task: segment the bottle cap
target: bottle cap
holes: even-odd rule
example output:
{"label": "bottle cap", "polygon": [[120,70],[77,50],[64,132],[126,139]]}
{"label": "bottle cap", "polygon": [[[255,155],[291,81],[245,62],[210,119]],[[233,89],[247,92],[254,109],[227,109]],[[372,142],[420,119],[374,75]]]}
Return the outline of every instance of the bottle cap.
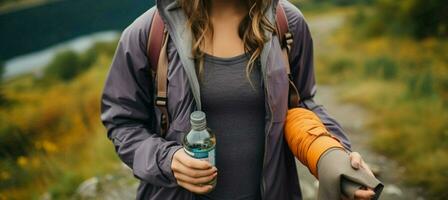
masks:
{"label": "bottle cap", "polygon": [[205,129],[206,127],[206,116],[204,112],[200,111],[194,111],[190,116],[190,121],[193,129]]}

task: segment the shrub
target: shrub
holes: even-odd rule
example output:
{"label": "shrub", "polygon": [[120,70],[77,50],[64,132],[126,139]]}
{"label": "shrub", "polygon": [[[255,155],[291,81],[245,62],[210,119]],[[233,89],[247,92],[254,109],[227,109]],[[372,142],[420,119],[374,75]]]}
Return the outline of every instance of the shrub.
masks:
{"label": "shrub", "polygon": [[49,188],[49,191],[52,197],[56,199],[61,199],[66,198],[72,196],[75,191],[73,190],[77,188],[77,187],[82,181],[83,178],[76,174],[77,173],[69,172],[64,172],[59,179],[58,183]]}
{"label": "shrub", "polygon": [[4,105],[6,102],[6,97],[3,91],[3,80],[4,76],[5,68],[3,61],[0,60],[0,106]]}
{"label": "shrub", "polygon": [[108,56],[109,57],[113,57],[114,54],[118,43],[118,38],[117,40],[110,42],[98,42],[93,45],[87,52],[88,53],[99,54],[104,54]]}
{"label": "shrub", "polygon": [[0,162],[0,170],[1,174],[0,181],[0,188],[4,189],[18,187],[22,186],[27,183],[30,179],[32,175],[30,173],[18,166],[16,160],[11,158],[5,158],[7,159],[2,159]]}
{"label": "shrub", "polygon": [[99,56],[100,54],[104,54],[109,57],[113,57],[118,40],[113,42],[97,42],[84,53],[78,54],[71,50],[66,50],[58,53],[52,61],[46,68],[45,75],[47,77],[59,79],[64,81],[68,81],[72,79],[83,72],[87,70],[92,66]]}
{"label": "shrub", "polygon": [[57,78],[66,81],[73,79],[74,77],[80,73],[82,67],[82,63],[79,56],[76,52],[70,50],[66,50],[61,52],[57,54],[51,63],[46,67],[45,74],[47,76]]}
{"label": "shrub", "polygon": [[373,2],[373,0],[329,0],[331,1],[325,0],[312,0],[311,3],[321,4],[324,3],[328,3],[339,6],[345,6],[357,4],[369,4]]}
{"label": "shrub", "polygon": [[346,71],[354,66],[354,64],[352,60],[345,58],[340,58],[330,64],[330,72],[333,74],[338,74],[346,72]]}
{"label": "shrub", "polygon": [[14,158],[18,157],[19,155],[23,155],[27,153],[27,152],[32,146],[32,135],[27,135],[21,134],[17,127],[15,127],[8,122],[7,120],[1,119],[0,118],[0,123],[1,121],[2,125],[0,125],[0,147],[3,151],[0,151],[0,159],[9,158],[11,157]]}
{"label": "shrub", "polygon": [[[448,10],[448,4],[442,0],[433,0],[429,1],[421,0],[413,0],[404,2],[392,0],[377,0],[374,8],[375,12],[374,16],[368,21],[368,29],[378,31],[372,33],[380,34],[390,32],[388,33],[401,34],[407,34],[419,39],[434,36],[448,36],[448,16],[446,10]],[[365,31],[371,33],[373,31]]]}
{"label": "shrub", "polygon": [[398,73],[398,68],[395,62],[390,58],[386,56],[379,56],[381,57],[374,58],[366,61],[364,65],[364,71],[366,76],[372,77],[379,77],[385,80],[391,80],[397,77]]}
{"label": "shrub", "polygon": [[429,71],[426,72],[422,74],[416,74],[408,78],[407,88],[409,96],[413,97],[422,98],[428,98],[433,97],[436,93],[434,83],[434,78],[433,74]]}
{"label": "shrub", "polygon": [[439,88],[441,95],[442,99],[443,99],[446,106],[448,107],[448,77],[443,77],[439,82]]}

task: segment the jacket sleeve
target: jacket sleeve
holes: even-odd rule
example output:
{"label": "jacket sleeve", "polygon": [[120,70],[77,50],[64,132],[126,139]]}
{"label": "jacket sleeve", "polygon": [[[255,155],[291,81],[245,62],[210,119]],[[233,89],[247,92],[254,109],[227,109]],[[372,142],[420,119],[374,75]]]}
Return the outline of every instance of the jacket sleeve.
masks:
{"label": "jacket sleeve", "polygon": [[304,107],[314,112],[321,120],[332,135],[339,139],[347,150],[351,151],[351,144],[347,136],[339,123],[332,117],[328,113],[324,107],[315,103],[314,99],[313,99],[316,93],[316,84],[314,72],[313,53],[313,42],[309,28],[300,10],[288,1],[280,1],[283,5],[288,20],[289,28],[293,35],[293,43],[289,55],[292,76],[294,77],[294,82],[299,91],[301,99],[301,107]]}
{"label": "jacket sleeve", "polygon": [[182,146],[174,141],[167,141],[154,132],[155,118],[153,99],[153,83],[146,53],[146,47],[147,37],[154,9],[149,10],[138,18],[129,26],[124,31],[121,36],[106,80],[101,99],[101,119],[107,130],[107,136],[113,142],[116,151],[119,157],[125,164],[131,168],[135,177],[141,180],[157,186],[168,187],[172,187],[177,186],[175,178],[171,169],[171,162],[173,154]]}

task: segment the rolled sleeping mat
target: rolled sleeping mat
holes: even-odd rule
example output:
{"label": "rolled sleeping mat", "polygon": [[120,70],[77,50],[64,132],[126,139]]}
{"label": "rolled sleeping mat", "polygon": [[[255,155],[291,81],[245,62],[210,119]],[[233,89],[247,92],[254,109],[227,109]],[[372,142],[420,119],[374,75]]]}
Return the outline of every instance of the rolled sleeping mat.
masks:
{"label": "rolled sleeping mat", "polygon": [[338,148],[331,148],[322,155],[318,163],[319,184],[318,197],[319,200],[338,199],[342,194],[350,199],[354,199],[355,191],[366,187],[372,188],[375,193],[373,200],[377,200],[381,194],[384,186],[380,181],[373,176],[369,174],[367,170],[363,168],[355,169],[351,167],[349,156],[347,152]]}
{"label": "rolled sleeping mat", "polygon": [[[333,137],[327,130],[318,117],[312,111],[302,108],[296,108],[288,110],[285,124],[285,138],[291,151],[310,171],[320,182],[319,193],[318,197],[323,200],[328,199],[340,199],[341,192],[348,197],[353,197],[356,190],[362,187],[368,187],[375,188],[376,198],[378,198],[383,186],[377,179],[369,174],[364,169],[356,170],[352,169],[350,162],[343,162],[350,158],[347,153],[337,138]],[[337,162],[327,162],[332,160],[336,158]]]}

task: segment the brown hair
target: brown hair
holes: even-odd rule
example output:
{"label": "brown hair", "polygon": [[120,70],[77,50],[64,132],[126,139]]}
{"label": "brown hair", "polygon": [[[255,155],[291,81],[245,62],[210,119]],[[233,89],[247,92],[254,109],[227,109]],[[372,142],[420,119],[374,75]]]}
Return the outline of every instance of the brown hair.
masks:
{"label": "brown hair", "polygon": [[[260,56],[264,43],[270,39],[265,36],[265,31],[269,31],[271,32],[275,31],[275,27],[271,24],[265,15],[271,4],[272,0],[246,0],[244,1],[249,9],[247,14],[241,22],[240,22],[238,30],[239,37],[244,41],[244,51],[251,55],[246,68],[246,76],[250,81],[249,75],[253,68],[256,60]],[[205,44],[205,35],[210,34],[213,38],[213,27],[209,16],[211,0],[178,0],[188,19],[187,26],[192,32],[192,54],[195,61],[197,71],[200,77],[203,72],[203,61],[204,53],[203,49]]]}

